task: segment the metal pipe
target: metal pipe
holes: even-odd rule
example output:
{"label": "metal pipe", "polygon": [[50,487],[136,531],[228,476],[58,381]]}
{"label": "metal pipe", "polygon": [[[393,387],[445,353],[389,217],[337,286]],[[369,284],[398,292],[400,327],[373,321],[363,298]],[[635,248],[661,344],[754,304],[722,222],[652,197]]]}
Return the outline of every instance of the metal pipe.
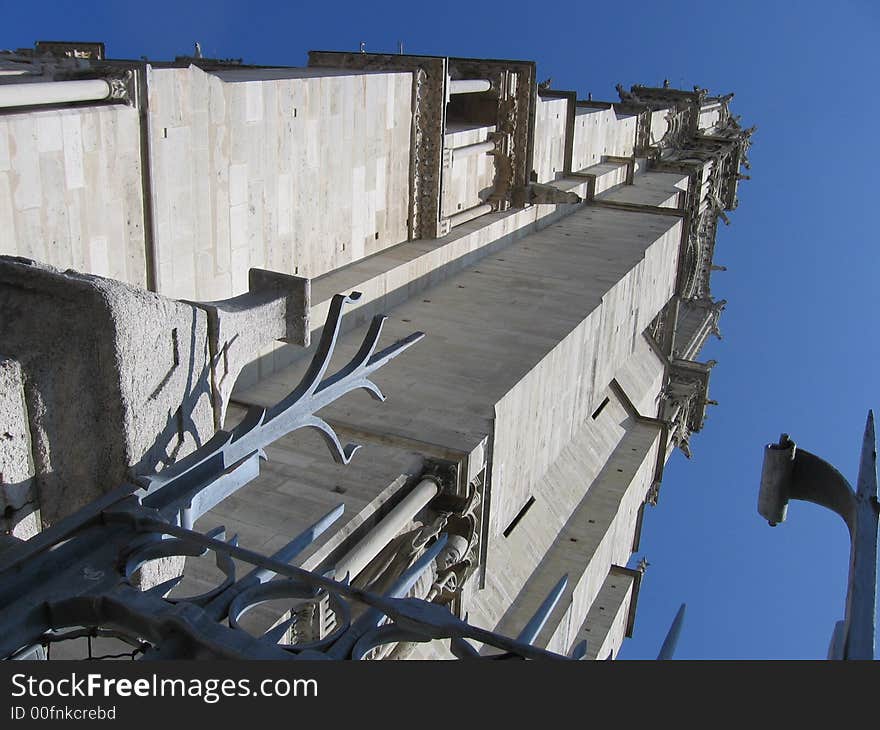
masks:
{"label": "metal pipe", "polygon": [[485,153],[490,153],[494,151],[496,147],[496,141],[487,141],[451,149],[453,159],[453,163],[457,160]]}
{"label": "metal pipe", "polygon": [[482,204],[456,214],[451,216],[448,218],[451,229],[492,211],[492,204]]}
{"label": "metal pipe", "polygon": [[413,518],[421,510],[439,493],[439,486],[435,479],[423,479],[362,539],[335,565],[335,575],[337,580],[343,580],[347,573],[353,580]]}
{"label": "metal pipe", "polygon": [[491,90],[491,81],[484,79],[463,79],[459,80],[449,80],[449,95],[472,93],[479,93]]}
{"label": "metal pipe", "polygon": [[5,84],[0,85],[0,108],[30,106],[99,100],[107,99],[111,93],[110,83],[103,79],[63,81]]}

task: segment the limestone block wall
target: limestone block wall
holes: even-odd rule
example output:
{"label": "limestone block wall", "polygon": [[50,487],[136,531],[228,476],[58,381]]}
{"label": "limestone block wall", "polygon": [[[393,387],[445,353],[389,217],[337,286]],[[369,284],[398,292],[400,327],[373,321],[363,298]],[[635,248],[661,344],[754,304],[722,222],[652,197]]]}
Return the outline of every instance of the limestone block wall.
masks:
{"label": "limestone block wall", "polygon": [[608,192],[603,198],[611,201],[659,207],[676,208],[681,208],[688,188],[688,178],[678,173],[670,173],[649,171],[644,174],[635,176],[632,185],[627,185]]}
{"label": "limestone block wall", "polygon": [[659,144],[668,130],[669,126],[667,118],[668,113],[668,109],[661,109],[651,112],[650,119],[650,123],[649,144],[653,146]]}
{"label": "limestone block wall", "polygon": [[551,182],[561,176],[564,166],[567,109],[568,100],[563,98],[539,98],[536,105],[533,162],[533,169],[537,174],[539,183]]}
{"label": "limestone block wall", "polygon": [[[325,321],[331,297],[338,292],[360,291],[362,298],[348,307],[343,323],[343,331],[348,331],[368,321],[375,314],[388,311],[406,300],[447,279],[495,251],[499,250],[569,214],[572,205],[534,205],[529,207],[488,214],[456,227],[441,239],[417,240],[386,249],[375,255],[312,280],[312,307],[310,318],[313,328],[318,328]],[[235,386],[239,397],[243,397],[242,392],[289,366],[303,354],[300,350],[275,342],[259,350],[259,358],[243,370]],[[581,180],[567,188],[586,196],[587,182]]]}
{"label": "limestone block wall", "polygon": [[38,110],[0,116],[0,254],[25,256],[57,267],[85,271],[146,287],[146,262],[138,112],[123,104],[52,110]]}
{"label": "limestone block wall", "polygon": [[[625,565],[632,543],[633,517],[653,479],[659,429],[635,424],[615,397],[592,419],[612,379],[633,356],[644,356],[644,330],[673,293],[681,231],[680,218],[589,206],[474,263],[459,274],[395,306],[385,329],[386,342],[410,332],[416,326],[428,333],[426,339],[377,373],[374,380],[390,394],[380,410],[363,394],[353,394],[321,413],[328,421],[352,434],[367,434],[378,442],[467,453],[489,434],[491,468],[490,525],[485,589],[468,595],[477,623],[492,628],[506,616],[513,634],[556,581],[578,561],[582,568],[600,546],[601,555],[572,587],[566,605],[564,642],[576,634],[612,560]],[[246,401],[268,405],[294,386],[306,363],[298,363],[242,395]],[[632,394],[637,403],[656,398],[663,364],[656,360],[634,369],[635,388],[657,391]],[[599,490],[581,513],[586,532],[579,536],[565,532],[571,516],[604,469],[610,478],[611,497]],[[360,338],[355,330],[341,339],[337,356],[341,362],[356,349]],[[502,534],[531,496],[536,501],[510,535]],[[556,550],[557,562],[541,564],[549,548]],[[572,552],[571,536],[583,541],[583,551]],[[619,491],[635,485],[623,508]],[[620,439],[631,431],[636,442],[624,448]],[[605,518],[590,524],[596,510]],[[506,614],[515,598],[515,613]]]}
{"label": "limestone block wall", "polygon": [[649,345],[646,336],[639,336],[636,341],[633,354],[617,372],[615,378],[624,391],[631,399],[632,403],[640,415],[653,418],[658,417],[659,403],[659,394],[665,381],[666,369],[666,360]]}
{"label": "limestone block wall", "polygon": [[[568,577],[568,584],[537,640],[538,644],[554,651],[568,653],[577,641],[580,628],[603,585],[611,565],[625,564],[631,555],[637,515],[652,481],[659,442],[659,431],[655,426],[629,421],[626,432],[595,476],[588,480],[581,478],[575,466],[568,460],[559,460],[548,474],[548,478],[577,484],[585,494],[541,556],[538,564],[517,591],[501,587],[496,579],[474,598],[481,620],[492,620],[487,611],[493,591],[500,594],[493,599],[506,609],[494,629],[506,633],[517,633],[563,575]],[[508,561],[516,568],[515,556]]]}
{"label": "limestone block wall", "polygon": [[[602,397],[609,396],[609,402],[595,418],[588,418],[581,423],[576,434],[538,484],[531,487],[529,497],[516,504],[517,512],[525,507],[530,499],[534,500],[512,530],[506,530],[490,537],[485,589],[468,593],[468,604],[475,620],[493,629],[513,606],[514,602],[571,515],[626,433],[627,414],[614,395],[607,390]],[[492,493],[506,492],[506,486],[496,482]],[[564,573],[556,575],[557,581]]]}
{"label": "limestone block wall", "polygon": [[24,382],[21,367],[17,361],[0,356],[0,509],[2,513],[0,520],[0,531],[22,539],[28,539],[40,530],[39,509],[33,482],[33,461],[31,453],[30,434],[24,395]]}
{"label": "limestone block wall", "polygon": [[[562,544],[574,537],[577,541],[577,552],[563,552],[558,542],[555,547],[562,553],[572,579],[566,592],[538,639],[552,650],[568,652],[575,642],[581,625],[603,585],[609,566],[626,564],[631,555],[638,514],[653,480],[660,435],[656,426],[636,424],[609,465],[575,513],[560,538]],[[540,591],[539,583],[529,586],[526,595],[532,603]],[[552,573],[545,569],[537,573],[545,585]],[[585,567],[582,556],[589,556]]]}
{"label": "limestone block wall", "polygon": [[605,156],[616,156],[627,157],[633,155],[637,125],[637,116],[620,114],[613,109],[584,106],[579,105],[576,111],[572,160],[572,170],[577,171],[602,162]]}
{"label": "limestone block wall", "polygon": [[587,650],[586,659],[597,659],[604,660],[610,657],[615,658],[625,636],[634,594],[635,579],[630,575],[612,566],[574,642],[587,641]]}
{"label": "limestone block wall", "polygon": [[[444,170],[442,181],[441,214],[446,217],[479,205],[485,202],[492,191],[495,181],[495,158],[491,155],[483,153],[476,155],[454,157],[453,166]],[[495,131],[495,125],[454,128],[451,124],[444,135],[444,147],[449,150],[487,141],[490,133]]]}
{"label": "limestone block wall", "polygon": [[637,339],[673,294],[681,230],[678,218],[587,207],[538,235],[554,239],[557,247],[578,246],[577,255],[570,263],[570,275],[582,282],[579,294],[585,317],[497,402],[495,409],[492,482],[504,483],[503,497],[493,492],[491,534],[498,536],[528,497],[529,492],[598,403],[598,396],[635,350]]}
{"label": "limestone block wall", "polygon": [[207,314],[197,308],[122,283],[3,257],[0,262],[0,338],[6,354],[21,363],[37,488],[43,523],[49,525],[133,476],[148,473],[187,454],[214,434],[207,335]]}
{"label": "limestone block wall", "polygon": [[[425,340],[375,374],[376,383],[394,395],[379,411],[366,396],[356,394],[326,409],[326,419],[388,438],[411,439],[468,453],[492,433],[492,484],[503,485],[491,493],[491,535],[498,536],[526,501],[531,489],[600,401],[600,394],[634,351],[643,331],[673,294],[681,232],[680,218],[589,206],[477,262],[459,274],[394,307],[385,328],[387,340],[407,335],[416,327],[428,333]],[[294,385],[307,363],[299,361],[239,398],[268,405]],[[356,331],[340,339],[338,357],[354,354],[361,340]]]}
{"label": "limestone block wall", "polygon": [[[629,165],[617,162],[604,162],[587,168],[581,173],[594,175],[594,195],[598,197],[603,193],[615,187],[625,185],[627,180],[629,169]],[[645,172],[641,169],[640,173]]]}
{"label": "limestone block wall", "polygon": [[701,109],[698,121],[699,130],[711,130],[714,126],[720,122],[723,115],[723,108],[722,104],[718,102],[708,104],[704,105]]}
{"label": "limestone block wall", "polygon": [[[517,509],[531,502],[527,512],[514,526],[491,536],[486,589],[468,594],[475,616],[485,625],[516,633],[563,574],[569,576],[570,584],[555,619],[544,640],[556,635],[557,649],[568,650],[612,563],[625,565],[631,552],[635,525],[633,509],[637,511],[654,479],[660,432],[656,426],[636,423],[615,391],[607,389],[599,393],[598,407],[578,426],[576,432]],[[641,414],[655,416],[658,397],[664,382],[664,364],[641,335],[631,356],[614,375],[632,402],[641,405]],[[493,501],[507,499],[509,479],[493,491]]]}
{"label": "limestone block wall", "polygon": [[308,277],[316,276],[407,239],[409,188],[412,77],[410,73],[351,73],[285,70],[280,74],[267,70],[262,81],[250,70],[209,73],[192,68],[149,68],[151,162],[153,171],[155,231],[158,260],[158,290],[169,297],[207,300],[225,298],[247,291],[247,269],[257,267]]}

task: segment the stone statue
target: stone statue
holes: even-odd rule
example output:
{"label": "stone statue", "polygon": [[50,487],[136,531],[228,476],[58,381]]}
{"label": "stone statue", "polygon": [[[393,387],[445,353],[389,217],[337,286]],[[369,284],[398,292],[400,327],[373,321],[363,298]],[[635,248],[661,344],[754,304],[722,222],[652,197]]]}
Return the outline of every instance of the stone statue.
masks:
{"label": "stone statue", "polygon": [[618,83],[615,87],[617,91],[622,102],[633,103],[639,103],[640,101],[638,97],[634,94],[630,92],[626,91],[622,85]]}

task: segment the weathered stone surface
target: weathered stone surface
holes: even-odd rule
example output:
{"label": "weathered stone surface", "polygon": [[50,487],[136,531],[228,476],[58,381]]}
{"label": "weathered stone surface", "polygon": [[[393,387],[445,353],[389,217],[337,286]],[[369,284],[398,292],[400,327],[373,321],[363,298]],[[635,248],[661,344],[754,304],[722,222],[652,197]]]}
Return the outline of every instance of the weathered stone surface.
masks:
{"label": "weathered stone surface", "polygon": [[20,258],[0,257],[0,337],[6,354],[20,362],[24,380],[24,392],[33,444],[33,459],[43,524],[50,524],[134,475],[147,473],[181,457],[210,437],[214,430],[207,337],[207,315],[195,307],[111,280],[57,269]]}
{"label": "weathered stone surface", "polygon": [[39,530],[39,513],[33,485],[33,470],[27,414],[24,400],[23,377],[19,362],[0,356],[0,509],[3,513],[0,528],[3,532],[24,539],[29,538]]}

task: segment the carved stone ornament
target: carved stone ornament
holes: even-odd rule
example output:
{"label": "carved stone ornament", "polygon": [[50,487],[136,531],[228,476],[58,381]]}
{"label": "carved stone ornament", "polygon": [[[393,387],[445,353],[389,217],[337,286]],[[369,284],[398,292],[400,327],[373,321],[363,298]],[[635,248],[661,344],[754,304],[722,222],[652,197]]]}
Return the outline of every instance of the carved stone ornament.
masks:
{"label": "carved stone ornament", "polygon": [[[528,61],[492,61],[477,59],[449,58],[449,65],[464,77],[490,79],[493,91],[498,96],[498,107],[496,121],[496,131],[508,135],[510,144],[505,151],[509,164],[509,174],[512,185],[524,185],[528,183],[530,170],[531,119],[536,101],[536,78],[535,63]],[[501,162],[501,156],[496,156],[496,161]]]}
{"label": "carved stone ornament", "polygon": [[131,75],[129,71],[124,78],[112,77],[107,79],[110,86],[110,98],[127,102],[130,101],[129,80]]}

